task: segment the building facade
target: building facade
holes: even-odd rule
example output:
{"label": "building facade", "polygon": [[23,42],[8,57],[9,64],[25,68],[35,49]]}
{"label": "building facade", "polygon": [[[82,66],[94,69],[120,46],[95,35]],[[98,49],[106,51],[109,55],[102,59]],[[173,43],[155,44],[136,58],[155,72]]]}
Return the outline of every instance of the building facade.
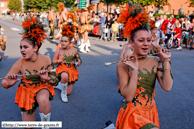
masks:
{"label": "building facade", "polygon": [[[185,13],[194,14],[194,7],[189,7],[189,3],[188,2],[187,4],[188,0],[168,0],[168,5],[166,5],[163,7],[163,11],[164,15],[166,13],[174,14],[176,15],[180,13],[180,9],[183,10],[185,15]],[[116,5],[108,5],[108,12],[111,13],[109,12],[113,13],[114,11],[114,9],[116,9],[120,6]],[[107,11],[107,4],[105,3],[99,3],[98,6],[98,10],[104,9],[103,10]],[[155,5],[151,5],[147,7],[146,8],[148,12],[150,11],[159,10],[155,7],[153,6]],[[97,4],[95,4],[94,9],[95,12],[97,12]],[[182,6],[182,9],[181,8]]]}
{"label": "building facade", "polygon": [[[188,2],[187,4],[188,0],[168,0],[168,5],[165,5],[163,8],[163,13],[169,12],[170,14],[174,14],[176,15],[181,13],[180,10],[180,8],[183,12],[184,10],[184,14],[188,13],[189,14],[194,14],[194,7],[189,7],[189,3]],[[148,11],[154,11],[154,7],[155,9],[154,5],[152,5],[148,7]]]}
{"label": "building facade", "polygon": [[7,13],[8,10],[9,12],[8,4],[9,0],[0,0],[0,14]]}

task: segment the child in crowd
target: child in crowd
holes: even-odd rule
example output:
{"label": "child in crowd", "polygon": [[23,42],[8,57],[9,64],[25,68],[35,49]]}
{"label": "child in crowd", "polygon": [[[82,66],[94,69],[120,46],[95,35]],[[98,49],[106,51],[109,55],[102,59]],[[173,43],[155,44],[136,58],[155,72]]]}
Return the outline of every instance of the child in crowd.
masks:
{"label": "child in crowd", "polygon": [[116,41],[117,31],[118,33],[118,27],[117,20],[115,20],[111,27],[112,29],[112,41]]}

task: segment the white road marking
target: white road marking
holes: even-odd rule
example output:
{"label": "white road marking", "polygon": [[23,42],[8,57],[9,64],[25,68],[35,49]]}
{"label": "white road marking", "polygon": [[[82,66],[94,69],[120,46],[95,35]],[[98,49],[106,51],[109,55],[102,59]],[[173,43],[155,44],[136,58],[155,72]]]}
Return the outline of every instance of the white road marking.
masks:
{"label": "white road marking", "polygon": [[16,28],[11,28],[12,30],[17,31],[22,31],[20,29]]}

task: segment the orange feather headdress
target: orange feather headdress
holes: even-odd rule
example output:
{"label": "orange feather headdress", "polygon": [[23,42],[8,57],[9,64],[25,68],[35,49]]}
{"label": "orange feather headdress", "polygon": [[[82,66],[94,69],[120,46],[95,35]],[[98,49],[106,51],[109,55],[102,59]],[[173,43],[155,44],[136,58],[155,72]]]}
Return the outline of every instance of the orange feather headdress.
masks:
{"label": "orange feather headdress", "polygon": [[93,10],[94,6],[95,5],[91,4],[88,6],[88,10],[91,11]]}
{"label": "orange feather headdress", "polygon": [[72,12],[68,12],[67,16],[67,20],[69,18],[73,20],[71,21],[75,21],[76,19],[76,15]]}
{"label": "orange feather headdress", "polygon": [[71,38],[71,40],[74,36],[75,31],[76,33],[77,27],[76,26],[70,23],[71,24],[64,25],[62,29],[62,33],[60,33],[64,36],[67,36]]}
{"label": "orange feather headdress", "polygon": [[59,2],[57,5],[57,6],[59,9],[59,13],[60,15],[65,6],[63,2]]}
{"label": "orange feather headdress", "polygon": [[44,42],[44,39],[48,38],[47,37],[46,33],[45,35],[44,25],[39,21],[38,21],[36,17],[34,17],[30,18],[29,16],[25,19],[26,20],[22,22],[22,26],[24,30],[22,38],[28,37],[32,39],[35,39],[39,47],[40,45],[41,47],[42,42]]}
{"label": "orange feather headdress", "polygon": [[130,38],[131,34],[131,31],[135,29],[135,28],[142,27],[148,30],[149,30],[149,24],[148,19],[149,19],[147,14],[145,8],[144,8],[141,6],[132,2],[130,2],[121,10],[121,14],[118,20],[119,22],[124,24],[123,36],[125,37],[125,38],[129,36]]}

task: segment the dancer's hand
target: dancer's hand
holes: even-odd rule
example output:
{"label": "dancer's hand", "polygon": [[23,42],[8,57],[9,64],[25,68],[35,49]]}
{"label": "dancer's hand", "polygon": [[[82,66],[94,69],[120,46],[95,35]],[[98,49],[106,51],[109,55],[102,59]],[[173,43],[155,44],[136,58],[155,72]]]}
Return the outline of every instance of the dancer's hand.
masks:
{"label": "dancer's hand", "polygon": [[170,62],[171,54],[169,51],[169,50],[161,48],[160,47],[159,56],[163,63],[166,61],[167,58]]}
{"label": "dancer's hand", "polygon": [[160,39],[159,38],[155,39],[152,38],[151,40],[152,40],[151,44],[155,47],[156,47],[156,49],[159,44]]}
{"label": "dancer's hand", "polygon": [[21,79],[18,78],[17,80],[18,74],[11,74],[9,75],[8,75],[6,80],[8,81],[7,84],[8,86],[12,86],[13,85],[18,81]]}
{"label": "dancer's hand", "polygon": [[59,65],[60,64],[62,63],[62,59],[58,59],[57,61]]}
{"label": "dancer's hand", "polygon": [[40,79],[47,80],[48,80],[49,76],[48,78],[48,71],[46,70],[41,70],[36,74],[38,75],[42,78]]}
{"label": "dancer's hand", "polygon": [[138,70],[138,65],[139,67],[137,57],[133,55],[129,57],[127,56],[126,55],[125,60],[130,59],[129,61],[125,61],[124,64],[128,65],[132,70],[133,71],[134,71]]}

